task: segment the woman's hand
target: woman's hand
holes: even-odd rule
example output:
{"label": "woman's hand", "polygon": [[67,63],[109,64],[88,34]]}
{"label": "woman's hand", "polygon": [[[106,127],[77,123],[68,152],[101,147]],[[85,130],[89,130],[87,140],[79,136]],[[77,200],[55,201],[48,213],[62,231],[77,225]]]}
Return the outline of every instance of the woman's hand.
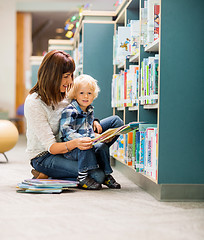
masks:
{"label": "woman's hand", "polygon": [[98,134],[102,133],[102,128],[98,121],[94,121],[93,124],[93,128],[94,132],[97,132]]}
{"label": "woman's hand", "polygon": [[82,137],[84,138],[79,138],[75,139],[76,141],[76,147],[80,149],[81,150],[86,150],[92,148],[92,139],[89,137]]}

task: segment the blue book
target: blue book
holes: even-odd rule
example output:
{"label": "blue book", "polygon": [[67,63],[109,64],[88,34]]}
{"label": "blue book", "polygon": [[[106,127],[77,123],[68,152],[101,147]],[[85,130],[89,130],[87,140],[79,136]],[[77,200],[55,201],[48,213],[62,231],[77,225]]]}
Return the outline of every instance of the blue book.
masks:
{"label": "blue book", "polygon": [[146,132],[144,131],[140,131],[140,153],[139,168],[139,172],[144,173],[145,156],[145,142]]}
{"label": "blue book", "polygon": [[136,132],[136,150],[135,148],[136,152],[135,156],[136,158],[135,164],[136,170],[136,172],[139,172],[139,167],[140,153],[140,132],[138,132],[140,131]]}

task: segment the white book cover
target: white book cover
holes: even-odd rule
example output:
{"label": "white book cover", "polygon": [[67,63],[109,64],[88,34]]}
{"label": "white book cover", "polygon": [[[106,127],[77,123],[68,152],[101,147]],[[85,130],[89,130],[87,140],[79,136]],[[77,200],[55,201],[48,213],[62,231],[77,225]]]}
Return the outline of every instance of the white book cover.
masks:
{"label": "white book cover", "polygon": [[128,46],[129,42],[130,44],[131,38],[131,28],[129,27],[118,27],[118,59],[119,63],[121,63],[125,61],[126,57],[130,55],[129,49]]}

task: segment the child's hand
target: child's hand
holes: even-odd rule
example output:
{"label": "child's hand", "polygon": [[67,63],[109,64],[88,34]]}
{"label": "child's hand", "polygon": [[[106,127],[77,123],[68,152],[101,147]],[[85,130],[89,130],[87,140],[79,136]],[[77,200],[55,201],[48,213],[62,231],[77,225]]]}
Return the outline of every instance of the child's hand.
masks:
{"label": "child's hand", "polygon": [[92,139],[89,137],[82,137],[84,138],[79,138],[75,139],[76,141],[77,148],[79,148],[81,150],[86,150],[92,148]]}
{"label": "child's hand", "polygon": [[96,133],[95,132],[95,137],[97,137],[101,134]]}
{"label": "child's hand", "polygon": [[98,121],[94,121],[93,124],[93,128],[94,132],[99,134],[102,133],[102,128]]}

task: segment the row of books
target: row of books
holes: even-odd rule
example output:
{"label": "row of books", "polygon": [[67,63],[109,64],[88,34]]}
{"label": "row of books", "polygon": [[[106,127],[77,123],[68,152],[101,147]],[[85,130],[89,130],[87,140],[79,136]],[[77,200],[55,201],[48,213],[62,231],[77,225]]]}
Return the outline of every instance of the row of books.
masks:
{"label": "row of books", "polygon": [[152,177],[153,179],[157,180],[157,170],[158,148],[158,133],[156,124],[139,124],[139,129],[128,133],[124,135],[120,135],[117,141],[112,145],[111,150],[111,155],[116,158],[119,159],[128,165],[133,167],[136,171]]}
{"label": "row of books", "polygon": [[[144,8],[141,8],[141,15],[140,20],[132,20],[125,26],[119,26],[113,38],[113,64],[118,65],[125,62],[125,60],[131,56],[135,55],[139,53],[139,48],[140,44],[145,47],[159,38],[160,16],[160,0],[145,0],[144,3]],[[139,26],[141,21],[141,27]]]}
{"label": "row of books", "polygon": [[142,62],[141,63],[141,72],[140,77],[141,75],[140,82],[140,97],[139,95],[140,104],[154,104],[158,102],[158,83],[159,59],[159,55],[157,54],[153,57],[144,58]]}
{"label": "row of books", "polygon": [[112,79],[111,94],[111,107],[129,107],[147,104],[156,104],[158,101],[158,82],[159,60],[159,56],[157,53],[154,57],[144,58],[141,64],[140,74],[139,73],[139,65],[130,65],[129,68],[124,71],[122,71],[118,74],[114,74]]}
{"label": "row of books", "polygon": [[112,85],[111,89],[112,93],[111,103],[112,107],[120,107],[127,106],[129,107],[134,106],[138,106],[138,101],[139,81],[139,66],[137,65],[130,65],[129,68],[124,71],[122,71],[118,74],[114,74],[112,80]]}
{"label": "row of books", "polygon": [[141,38],[140,43],[145,47],[149,44],[153,42],[157,39],[159,38],[159,34],[160,18],[160,0],[148,0],[144,1],[144,8],[141,8]]}

